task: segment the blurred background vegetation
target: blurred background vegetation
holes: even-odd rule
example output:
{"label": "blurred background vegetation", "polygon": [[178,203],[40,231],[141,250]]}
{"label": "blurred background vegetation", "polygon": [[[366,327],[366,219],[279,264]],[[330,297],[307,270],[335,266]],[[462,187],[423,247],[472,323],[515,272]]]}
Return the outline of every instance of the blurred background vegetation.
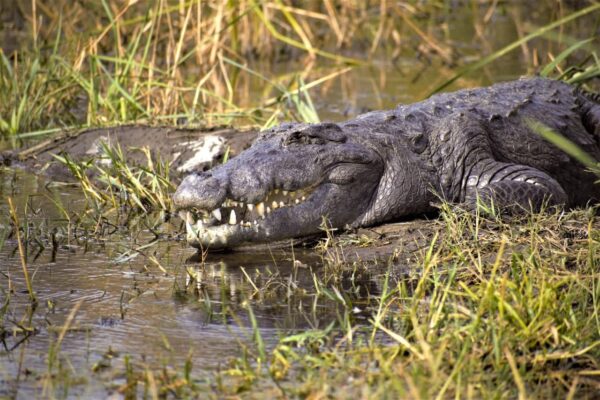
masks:
{"label": "blurred background vegetation", "polygon": [[536,2],[481,0],[455,1],[329,0],[294,1],[290,0],[148,0],[34,0],[20,1],[0,0],[0,135],[11,140],[36,137],[68,128],[129,123],[175,124],[189,126],[233,125],[266,127],[284,120],[316,121],[320,119],[339,120],[370,110],[420,100],[437,91],[481,85],[539,72],[549,63],[553,63],[545,74],[572,78],[592,67],[597,71],[599,63],[594,49],[599,46],[600,6],[596,1],[565,1],[547,0]]}

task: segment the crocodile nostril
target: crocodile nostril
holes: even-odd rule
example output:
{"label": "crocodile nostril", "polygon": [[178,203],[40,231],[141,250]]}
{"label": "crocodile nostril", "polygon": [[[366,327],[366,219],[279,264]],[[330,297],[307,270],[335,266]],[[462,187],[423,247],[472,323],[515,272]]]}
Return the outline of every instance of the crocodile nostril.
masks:
{"label": "crocodile nostril", "polygon": [[173,195],[173,203],[177,209],[193,208],[212,210],[222,202],[226,192],[226,186],[218,179],[211,175],[213,173],[194,173],[183,179],[183,180]]}
{"label": "crocodile nostril", "polygon": [[189,176],[194,176],[201,179],[206,179],[212,177],[212,173],[210,170],[206,170],[211,167],[205,166],[202,171],[196,171],[191,175]]}

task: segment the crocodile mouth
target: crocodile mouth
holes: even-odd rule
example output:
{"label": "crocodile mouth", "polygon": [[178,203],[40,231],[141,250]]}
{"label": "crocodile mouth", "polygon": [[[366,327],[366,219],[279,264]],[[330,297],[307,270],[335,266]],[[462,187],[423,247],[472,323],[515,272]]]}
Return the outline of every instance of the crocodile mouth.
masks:
{"label": "crocodile mouth", "polygon": [[191,245],[202,248],[214,247],[219,248],[227,247],[245,241],[252,241],[251,238],[262,236],[267,232],[267,225],[272,222],[276,222],[280,214],[294,212],[295,208],[299,207],[310,201],[312,194],[316,191],[316,187],[312,187],[293,191],[273,189],[259,203],[248,203],[227,197],[218,208],[210,209],[201,209],[194,207],[180,210],[179,215],[186,225],[186,239]]}

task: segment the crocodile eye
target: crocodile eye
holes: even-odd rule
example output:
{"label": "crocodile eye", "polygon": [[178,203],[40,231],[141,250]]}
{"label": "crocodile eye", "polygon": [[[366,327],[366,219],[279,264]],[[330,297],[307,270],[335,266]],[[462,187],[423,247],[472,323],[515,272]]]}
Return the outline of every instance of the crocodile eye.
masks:
{"label": "crocodile eye", "polygon": [[298,131],[293,132],[285,139],[284,144],[286,146],[297,144],[303,145],[312,144],[316,144],[318,145],[323,144],[326,142],[323,138],[309,135],[306,132]]}
{"label": "crocodile eye", "polygon": [[355,169],[352,164],[340,164],[331,170],[328,175],[328,182],[336,184],[341,185],[349,184],[355,181],[354,171]]}

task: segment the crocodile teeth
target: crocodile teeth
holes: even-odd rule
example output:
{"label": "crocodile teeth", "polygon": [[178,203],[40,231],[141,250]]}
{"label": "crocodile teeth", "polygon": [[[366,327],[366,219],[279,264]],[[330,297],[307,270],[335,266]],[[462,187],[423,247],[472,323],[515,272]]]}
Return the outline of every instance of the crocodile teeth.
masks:
{"label": "crocodile teeth", "polygon": [[221,210],[218,208],[212,211],[212,215],[219,221],[223,220],[222,219]]}
{"label": "crocodile teeth", "polygon": [[249,211],[252,211],[254,207],[254,205],[252,204],[247,204],[247,207]]}
{"label": "crocodile teeth", "polygon": [[266,208],[266,212],[268,215],[271,211],[271,209],[268,205]]}
{"label": "crocodile teeth", "polygon": [[279,202],[279,207],[281,208],[285,206],[284,202],[282,201]]}
{"label": "crocodile teeth", "polygon": [[260,202],[262,203],[257,204],[256,208],[258,213],[261,217],[264,217],[265,213],[265,207],[264,202]]}
{"label": "crocodile teeth", "polygon": [[288,196],[289,192],[285,190],[283,190],[282,193],[284,196]]}
{"label": "crocodile teeth", "polygon": [[278,203],[275,201],[273,201],[271,205],[272,209],[275,209],[279,207]]}
{"label": "crocodile teeth", "polygon": [[295,204],[299,204],[300,203],[300,199],[295,199]]}
{"label": "crocodile teeth", "polygon": [[229,217],[229,221],[228,221],[230,225],[235,225],[236,223],[236,215],[234,210],[231,210],[230,216]]}

